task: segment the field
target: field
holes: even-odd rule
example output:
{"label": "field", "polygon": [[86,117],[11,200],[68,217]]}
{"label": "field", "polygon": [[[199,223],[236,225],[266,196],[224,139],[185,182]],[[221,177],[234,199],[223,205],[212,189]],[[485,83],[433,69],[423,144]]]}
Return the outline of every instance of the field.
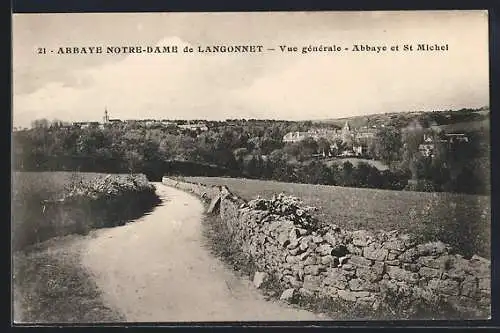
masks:
{"label": "field", "polygon": [[103,174],[93,173],[58,172],[12,172],[12,192],[14,199],[26,196],[39,196],[43,200],[57,199],[64,191],[66,186],[70,184],[73,181],[90,179]]}
{"label": "field", "polygon": [[386,165],[382,162],[377,160],[373,160],[360,158],[332,158],[334,159],[329,159],[325,161],[326,165],[330,166],[336,163],[341,164],[347,161],[349,161],[355,167],[357,167],[359,163],[363,162],[368,164],[376,168],[380,171],[388,170],[388,166]]}
{"label": "field", "polygon": [[489,132],[490,126],[490,122],[488,118],[484,120],[473,121],[454,123],[455,124],[443,125],[439,126],[443,131],[451,133],[456,132]]}
{"label": "field", "polygon": [[208,177],[185,177],[187,181],[211,185],[227,185],[231,191],[245,199],[249,200],[258,196],[270,198],[274,194],[281,192],[299,197],[308,204],[319,208],[318,218],[325,222],[338,225],[349,230],[365,229],[370,230],[397,230],[414,234],[424,240],[440,240],[450,244],[460,253],[466,256],[477,254],[490,258],[490,197],[447,193],[432,193],[353,188],[321,185],[297,184],[244,179]]}

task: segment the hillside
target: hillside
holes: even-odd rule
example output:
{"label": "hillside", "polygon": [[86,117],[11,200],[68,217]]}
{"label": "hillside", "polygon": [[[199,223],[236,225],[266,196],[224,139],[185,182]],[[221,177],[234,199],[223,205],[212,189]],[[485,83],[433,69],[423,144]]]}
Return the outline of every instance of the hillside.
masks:
{"label": "hillside", "polygon": [[208,177],[185,177],[187,181],[211,185],[227,185],[232,192],[248,200],[259,196],[269,199],[273,195],[281,192],[299,197],[307,204],[319,208],[318,217],[325,222],[335,224],[350,230],[362,229],[375,230],[399,230],[415,234],[427,239],[438,239],[454,245],[464,254],[470,254],[477,253],[486,257],[490,257],[490,197],[484,196],[468,195],[445,193],[430,193],[366,189],[319,185],[297,184],[244,179]]}
{"label": "hillside", "polygon": [[489,128],[489,107],[485,107],[477,109],[469,109],[437,111],[422,111],[376,114],[359,116],[347,117],[332,119],[327,119],[320,121],[313,121],[313,123],[320,124],[329,124],[337,126],[343,126],[347,120],[352,127],[357,128],[365,126],[378,126],[392,124],[403,127],[413,120],[418,120],[426,127],[432,125],[442,126],[445,131],[477,131]]}

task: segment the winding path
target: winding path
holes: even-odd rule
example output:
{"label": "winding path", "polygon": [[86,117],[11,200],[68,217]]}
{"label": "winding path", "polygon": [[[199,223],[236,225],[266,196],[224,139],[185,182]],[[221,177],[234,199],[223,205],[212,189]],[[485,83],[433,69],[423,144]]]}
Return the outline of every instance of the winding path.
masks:
{"label": "winding path", "polygon": [[220,261],[212,256],[204,246],[201,228],[201,220],[203,216],[203,205],[196,197],[176,189],[155,183],[159,195],[163,201],[154,211],[132,223],[119,227],[97,230],[83,255],[83,264],[95,278],[97,284],[103,293],[104,301],[122,313],[128,322],[211,321],[229,321],[320,320],[324,318],[307,311],[296,309],[277,301],[266,301],[261,293],[253,288],[250,281],[238,277]]}

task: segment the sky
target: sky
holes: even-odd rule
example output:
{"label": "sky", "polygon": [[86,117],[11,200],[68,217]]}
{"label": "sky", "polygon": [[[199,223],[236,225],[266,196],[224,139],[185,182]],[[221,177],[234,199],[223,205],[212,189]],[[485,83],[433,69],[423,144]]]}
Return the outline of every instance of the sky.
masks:
{"label": "sky", "polygon": [[[13,127],[29,127],[33,120],[42,118],[69,121],[101,121],[105,107],[112,118],[129,119],[202,119],[253,118],[299,120],[319,120],[388,112],[444,110],[489,105],[488,20],[487,11],[441,11],[401,12],[319,12],[199,13],[13,14]],[[183,46],[238,45],[243,44],[260,45],[277,50],[258,54],[200,54],[115,54],[59,55],[49,52],[60,47],[151,45],[176,45],[182,50]],[[300,53],[303,46],[335,45],[352,49],[354,44],[391,46],[416,43],[448,44],[448,51],[426,52],[321,52],[305,54]],[[298,46],[300,51],[281,53],[279,45]],[[36,52],[41,46],[49,50],[45,56]]]}

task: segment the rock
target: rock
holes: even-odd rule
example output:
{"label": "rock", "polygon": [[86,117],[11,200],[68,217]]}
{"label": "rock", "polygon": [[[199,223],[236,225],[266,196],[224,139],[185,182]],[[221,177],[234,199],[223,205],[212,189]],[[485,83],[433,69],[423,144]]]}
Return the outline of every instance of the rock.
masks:
{"label": "rock", "polygon": [[287,249],[289,249],[289,250],[297,248],[299,245],[299,243],[297,239],[292,240],[294,241],[289,241],[291,242],[287,245]]}
{"label": "rock", "polygon": [[354,231],[352,234],[353,241],[352,241],[354,245],[364,247],[368,245],[372,238],[370,234],[370,233],[365,230],[357,230],[359,231]]}
{"label": "rock", "polygon": [[312,252],[313,251],[319,246],[315,243],[313,242],[310,242],[309,244],[309,248]]}
{"label": "rock", "polygon": [[287,255],[286,258],[286,262],[289,263],[295,263],[299,261],[301,259],[297,256],[291,255]]}
{"label": "rock", "polygon": [[307,229],[301,228],[296,229],[298,230],[300,236],[302,236],[309,235],[310,233]]}
{"label": "rock", "polygon": [[471,261],[478,261],[486,265],[490,266],[491,262],[485,258],[479,256],[475,254],[471,257]]}
{"label": "rock", "polygon": [[305,275],[304,278],[303,284],[303,288],[311,291],[315,291],[319,289],[320,287],[321,281],[320,277],[311,275]]}
{"label": "rock", "polygon": [[477,278],[471,276],[467,276],[464,280],[461,285],[461,289],[460,294],[464,296],[471,297],[475,297],[478,291],[478,283]]}
{"label": "rock", "polygon": [[419,270],[420,277],[421,276],[429,279],[436,278],[441,278],[441,274],[442,274],[440,270],[424,266],[422,266]]}
{"label": "rock", "polygon": [[308,265],[304,267],[304,271],[306,275],[308,274],[316,276],[321,272],[321,266],[319,265]]}
{"label": "rock", "polygon": [[260,272],[258,271],[254,273],[253,283],[256,288],[259,288],[266,280],[268,276],[268,274],[264,272]]}
{"label": "rock", "polygon": [[347,271],[351,271],[355,270],[355,268],[352,264],[348,263],[344,264],[341,267],[342,269]]}
{"label": "rock", "polygon": [[317,244],[322,243],[324,241],[323,237],[319,236],[313,236],[312,241]]}
{"label": "rock", "polygon": [[370,297],[371,295],[371,293],[366,291],[356,291],[351,293],[359,300],[360,299],[366,299]]}
{"label": "rock", "polygon": [[338,265],[338,261],[337,257],[336,257],[329,255],[324,255],[326,256],[322,256],[320,262],[324,265],[330,265],[334,267],[335,267]]}
{"label": "rock", "polygon": [[363,256],[369,259],[380,261],[384,261],[387,257],[388,253],[388,250],[383,248],[376,248],[372,245],[365,247],[363,251]]}
{"label": "rock", "polygon": [[304,261],[304,265],[315,265],[317,262],[317,257],[315,255],[311,255],[307,257]]}
{"label": "rock", "polygon": [[417,259],[416,262],[422,266],[423,266],[436,269],[445,269],[446,267],[446,262],[448,258],[441,256],[443,257],[429,256],[422,256]]}
{"label": "rock", "polygon": [[321,281],[326,285],[340,289],[346,289],[348,285],[348,282],[346,277],[342,274],[338,272],[332,271]]}
{"label": "rock", "polygon": [[416,264],[410,263],[404,263],[402,266],[403,269],[411,272],[416,273],[418,272],[420,267]]}
{"label": "rock", "polygon": [[409,248],[403,253],[399,256],[399,260],[403,262],[409,263],[413,263],[419,256],[419,253],[416,248]]}
{"label": "rock", "polygon": [[387,263],[385,264],[392,266],[398,266],[402,263],[398,260],[388,260],[384,262]]}
{"label": "rock", "polygon": [[289,250],[289,252],[290,254],[295,256],[300,254],[304,252],[304,251],[299,248],[301,247],[296,247],[296,248]]}
{"label": "rock", "polygon": [[398,257],[399,255],[400,254],[393,251],[389,251],[387,256],[387,260],[389,261],[396,260]]}
{"label": "rock", "polygon": [[218,196],[214,197],[211,201],[207,211],[208,213],[212,213],[217,209],[220,204],[221,200],[221,198],[220,193]]}
{"label": "rock", "polygon": [[354,265],[359,266],[370,266],[372,265],[372,261],[361,256],[357,256],[355,255],[350,257],[348,262]]}
{"label": "rock", "polygon": [[457,267],[452,267],[452,268],[445,272],[444,275],[449,278],[459,281],[463,281],[464,280],[466,276],[466,272],[462,269]]}
{"label": "rock", "polygon": [[394,250],[400,252],[404,252],[406,249],[404,242],[402,239],[392,239],[384,243],[384,247],[390,250]]}
{"label": "rock", "polygon": [[322,244],[315,249],[316,251],[317,252],[323,256],[328,255],[330,255],[333,249],[331,245],[327,244]]}
{"label": "rock", "polygon": [[419,256],[438,255],[448,253],[450,249],[450,247],[440,241],[436,241],[438,242],[431,242],[423,244],[417,245],[416,249],[418,253]]}
{"label": "rock", "polygon": [[299,248],[301,249],[299,250],[305,251],[309,248],[309,244],[306,242],[301,242]]}
{"label": "rock", "polygon": [[351,243],[348,243],[346,247],[349,253],[356,255],[362,255],[363,251],[362,248],[358,247]]}
{"label": "rock", "polygon": [[293,298],[295,293],[295,289],[294,288],[291,288],[284,290],[280,297],[280,300],[284,301],[291,302]]}
{"label": "rock", "polygon": [[299,255],[299,259],[300,261],[304,261],[311,253],[310,251],[305,251],[307,252],[304,252]]}
{"label": "rock", "polygon": [[323,235],[324,240],[329,244],[332,246],[336,246],[338,244],[337,237],[330,231]]}
{"label": "rock", "polygon": [[391,279],[394,279],[398,281],[403,281],[407,282],[411,284],[415,284],[418,282],[419,278],[418,279],[418,274],[410,272],[395,266],[387,266],[387,273]]}
{"label": "rock", "polygon": [[355,291],[359,291],[364,290],[363,286],[364,284],[362,280],[358,278],[357,278],[349,281],[349,286],[350,290]]}
{"label": "rock", "polygon": [[298,241],[299,236],[300,236],[299,232],[297,228],[294,228],[290,230],[288,237],[290,241],[291,242]]}
{"label": "rock", "polygon": [[384,264],[382,263],[375,263],[377,264],[371,267],[361,266],[356,269],[356,275],[360,278],[367,281],[372,282],[376,282],[381,280],[383,276],[384,272]]}

